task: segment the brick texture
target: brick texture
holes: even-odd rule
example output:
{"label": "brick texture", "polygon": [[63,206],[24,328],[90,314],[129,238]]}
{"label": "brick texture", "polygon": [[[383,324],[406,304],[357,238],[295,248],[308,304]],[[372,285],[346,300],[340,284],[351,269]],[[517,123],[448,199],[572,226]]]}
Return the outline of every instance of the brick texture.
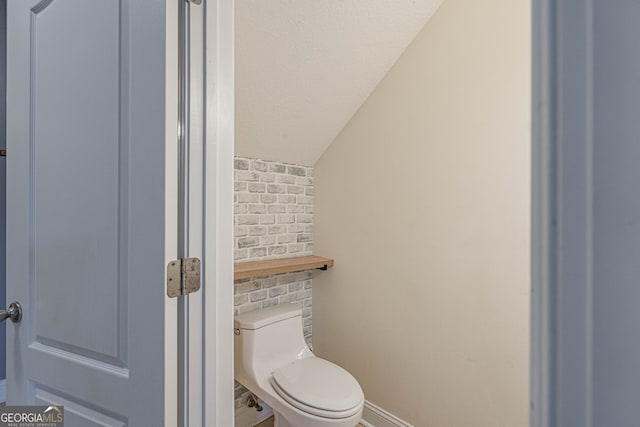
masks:
{"label": "brick texture", "polygon": [[236,262],[259,260],[291,256],[312,255],[312,242],[310,237],[313,227],[313,168],[245,158],[235,157],[235,186],[234,201],[235,249],[234,258]]}

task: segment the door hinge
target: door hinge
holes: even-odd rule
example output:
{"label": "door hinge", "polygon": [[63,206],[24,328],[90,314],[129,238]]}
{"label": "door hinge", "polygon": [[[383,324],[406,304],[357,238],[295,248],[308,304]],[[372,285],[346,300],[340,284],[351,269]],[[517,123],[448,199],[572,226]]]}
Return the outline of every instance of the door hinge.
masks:
{"label": "door hinge", "polygon": [[200,280],[201,261],[197,258],[182,258],[180,259],[171,261],[167,266],[167,296],[171,298],[196,292],[200,289],[201,285]]}
{"label": "door hinge", "polygon": [[196,5],[200,5],[202,2],[202,0],[185,0],[188,2]]}

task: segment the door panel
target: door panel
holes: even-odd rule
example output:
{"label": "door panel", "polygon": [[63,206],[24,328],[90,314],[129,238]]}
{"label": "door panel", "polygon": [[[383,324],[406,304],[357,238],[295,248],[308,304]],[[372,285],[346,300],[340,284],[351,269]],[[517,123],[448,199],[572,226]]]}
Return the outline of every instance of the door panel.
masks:
{"label": "door panel", "polygon": [[151,0],[10,0],[8,4],[8,82],[7,185],[7,300],[19,300],[23,307],[23,322],[7,325],[8,404],[58,403],[66,405],[67,425],[164,425],[164,391],[165,141],[165,1]]}
{"label": "door panel", "polygon": [[106,414],[105,411],[97,411],[92,408],[90,403],[68,398],[43,388],[35,387],[35,404],[40,405],[64,405],[64,416],[65,424],[92,427],[115,426],[119,427],[127,425],[125,419],[119,419],[113,416]]}
{"label": "door panel", "polygon": [[[117,1],[89,2],[81,0],[58,0],[41,3],[32,13],[31,32],[32,65],[30,87],[35,89],[33,108],[29,182],[32,188],[29,215],[29,231],[32,241],[31,292],[39,296],[32,314],[37,342],[119,366],[126,366],[126,318],[127,252],[128,174],[125,166],[129,150],[127,128],[119,128],[128,100],[126,86],[121,86],[123,70],[128,70],[127,57],[122,58],[121,42],[125,47],[129,40],[119,38],[119,23],[127,18]],[[75,299],[82,301],[100,300],[101,304],[77,304],[69,311],[63,301]],[[74,280],[68,280],[71,260]],[[86,44],[87,36],[96,41]],[[77,20],[77,15],[91,18]],[[37,277],[46,277],[46,281],[38,281]],[[69,327],[60,329],[61,322]],[[60,60],[68,56],[74,60]]]}

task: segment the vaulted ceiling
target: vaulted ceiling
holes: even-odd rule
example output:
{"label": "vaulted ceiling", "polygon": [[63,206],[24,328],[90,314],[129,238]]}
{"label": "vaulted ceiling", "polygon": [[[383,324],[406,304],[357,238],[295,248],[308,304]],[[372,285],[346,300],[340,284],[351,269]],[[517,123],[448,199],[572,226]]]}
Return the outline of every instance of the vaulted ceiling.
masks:
{"label": "vaulted ceiling", "polygon": [[236,108],[236,155],[287,162],[310,166],[314,164],[374,89],[439,6],[443,0],[237,0],[235,4]]}

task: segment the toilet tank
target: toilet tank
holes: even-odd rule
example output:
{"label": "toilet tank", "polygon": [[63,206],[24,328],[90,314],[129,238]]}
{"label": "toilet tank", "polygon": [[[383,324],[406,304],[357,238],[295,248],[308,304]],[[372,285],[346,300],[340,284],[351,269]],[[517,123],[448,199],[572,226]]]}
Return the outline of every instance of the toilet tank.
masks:
{"label": "toilet tank", "polygon": [[236,370],[241,369],[245,370],[248,376],[261,375],[260,371],[270,372],[286,364],[299,358],[307,357],[311,354],[304,340],[303,334],[301,308],[299,304],[283,304],[235,316],[235,356]]}

